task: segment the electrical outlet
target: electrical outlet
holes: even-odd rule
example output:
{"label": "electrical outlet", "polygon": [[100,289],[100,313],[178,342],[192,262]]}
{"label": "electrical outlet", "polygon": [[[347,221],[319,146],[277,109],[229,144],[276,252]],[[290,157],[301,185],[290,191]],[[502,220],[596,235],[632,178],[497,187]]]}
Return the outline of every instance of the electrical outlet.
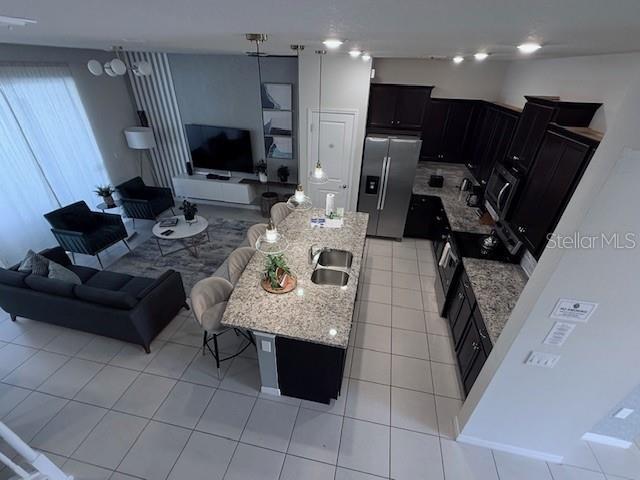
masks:
{"label": "electrical outlet", "polygon": [[262,340],[261,343],[261,349],[262,351],[270,353],[271,351],[271,342],[264,340]]}
{"label": "electrical outlet", "polygon": [[525,364],[539,367],[548,368],[554,368],[561,356],[557,355],[548,353],[532,351],[526,359]]}

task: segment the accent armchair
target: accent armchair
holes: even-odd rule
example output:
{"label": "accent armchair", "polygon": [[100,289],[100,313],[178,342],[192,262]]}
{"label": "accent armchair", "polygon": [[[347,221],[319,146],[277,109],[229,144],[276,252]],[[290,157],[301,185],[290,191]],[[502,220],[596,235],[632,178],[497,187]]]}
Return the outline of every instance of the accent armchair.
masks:
{"label": "accent armchair", "polygon": [[128,235],[120,215],[96,212],[91,211],[83,200],[48,213],[43,215],[52,227],[51,231],[58,242],[63,249],[73,254],[78,253],[96,256],[101,267],[103,267],[99,254],[102,251],[120,241],[124,242],[129,250],[129,247],[125,240]]}
{"label": "accent armchair", "polygon": [[135,227],[135,219],[139,219],[156,220],[158,216],[166,210],[171,209],[174,214],[173,209],[175,205],[173,195],[170,188],[146,186],[141,177],[136,177],[115,187],[121,201],[125,215],[133,220]]}

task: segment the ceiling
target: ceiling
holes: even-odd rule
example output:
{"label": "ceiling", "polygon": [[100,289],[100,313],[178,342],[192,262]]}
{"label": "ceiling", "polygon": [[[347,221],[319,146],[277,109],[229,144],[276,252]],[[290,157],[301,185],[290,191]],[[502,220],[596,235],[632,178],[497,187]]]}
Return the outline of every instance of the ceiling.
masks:
{"label": "ceiling", "polygon": [[344,49],[356,47],[369,51],[375,57],[413,57],[450,56],[484,50],[492,53],[492,58],[519,58],[515,46],[530,38],[538,40],[546,46],[534,56],[554,57],[640,51],[640,0],[422,0],[60,0],[1,0],[0,15],[25,17],[37,20],[38,24],[12,28],[0,27],[0,43],[17,43],[107,49],[112,45],[122,45],[129,49],[184,52],[239,53],[250,49],[243,32],[260,32],[270,34],[264,49],[270,54],[290,54],[289,44],[300,43],[316,49],[324,37],[333,36],[347,39]]}

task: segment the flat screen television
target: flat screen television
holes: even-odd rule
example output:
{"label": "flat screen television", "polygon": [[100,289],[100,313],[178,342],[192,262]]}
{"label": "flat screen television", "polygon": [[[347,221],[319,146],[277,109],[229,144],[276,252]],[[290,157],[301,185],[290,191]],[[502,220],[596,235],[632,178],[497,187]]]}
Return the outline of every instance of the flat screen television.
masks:
{"label": "flat screen television", "polygon": [[223,170],[253,173],[254,169],[250,135],[250,131],[241,129],[197,124],[186,124],[185,128],[193,165],[195,168],[211,170]]}

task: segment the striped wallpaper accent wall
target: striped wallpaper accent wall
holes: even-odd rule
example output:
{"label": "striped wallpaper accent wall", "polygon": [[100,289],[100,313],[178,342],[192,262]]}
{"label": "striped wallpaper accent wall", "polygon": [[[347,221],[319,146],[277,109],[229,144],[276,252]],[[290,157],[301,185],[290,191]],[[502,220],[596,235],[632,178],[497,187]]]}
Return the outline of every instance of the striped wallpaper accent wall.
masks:
{"label": "striped wallpaper accent wall", "polygon": [[171,177],[186,172],[185,162],[190,161],[190,155],[177,101],[167,54],[155,52],[125,52],[129,63],[145,60],[152,65],[153,71],[151,75],[138,77],[129,70],[129,77],[138,110],[144,110],[155,135],[157,146],[149,151],[151,156],[154,174],[160,186],[173,188]]}

